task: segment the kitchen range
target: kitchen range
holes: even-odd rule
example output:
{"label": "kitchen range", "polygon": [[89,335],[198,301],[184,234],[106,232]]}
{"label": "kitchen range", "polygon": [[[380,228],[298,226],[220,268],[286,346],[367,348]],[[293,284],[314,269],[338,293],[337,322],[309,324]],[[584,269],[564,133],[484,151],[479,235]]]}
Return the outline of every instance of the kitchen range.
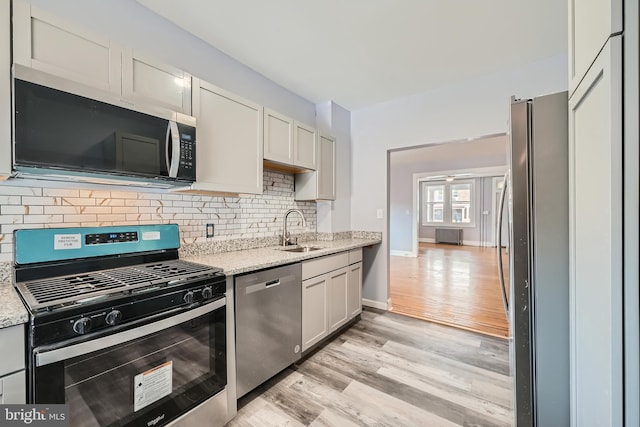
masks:
{"label": "kitchen range", "polygon": [[27,330],[28,372],[27,403],[67,403],[72,426],[94,426],[164,425],[181,417],[188,424],[203,416],[210,423],[224,424],[227,419],[227,382],[236,380],[228,377],[227,366],[226,276],[218,269],[178,259],[179,237],[178,225],[115,226],[95,228],[62,228],[19,230],[15,232],[15,285],[29,310],[30,318]]}

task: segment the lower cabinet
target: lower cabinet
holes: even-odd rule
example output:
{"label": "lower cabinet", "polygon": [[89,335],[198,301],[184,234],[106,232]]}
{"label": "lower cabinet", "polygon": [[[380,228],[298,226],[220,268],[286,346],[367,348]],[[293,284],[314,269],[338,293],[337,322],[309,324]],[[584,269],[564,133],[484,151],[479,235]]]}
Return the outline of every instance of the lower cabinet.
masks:
{"label": "lower cabinet", "polygon": [[349,265],[348,273],[347,304],[347,309],[348,315],[351,319],[362,312],[362,302],[362,261]]}
{"label": "lower cabinet", "polygon": [[329,273],[328,274],[328,287],[329,333],[334,331],[346,323],[349,318],[347,310],[348,269],[347,266]]}
{"label": "lower cabinet", "polygon": [[313,278],[302,281],[302,350],[303,352],[328,335],[329,331],[328,320],[328,303],[327,290],[328,286],[327,273]]}
{"label": "lower cabinet", "polygon": [[302,262],[302,352],[307,350],[347,323],[361,312],[362,262],[362,249],[358,249]]}
{"label": "lower cabinet", "polygon": [[25,387],[26,383],[25,374],[25,370],[20,371],[0,378],[0,404],[22,404],[26,403],[26,391]]}
{"label": "lower cabinet", "polygon": [[25,358],[24,325],[18,325],[0,329],[0,346],[3,350],[2,358],[0,361],[0,404],[24,404],[26,400]]}

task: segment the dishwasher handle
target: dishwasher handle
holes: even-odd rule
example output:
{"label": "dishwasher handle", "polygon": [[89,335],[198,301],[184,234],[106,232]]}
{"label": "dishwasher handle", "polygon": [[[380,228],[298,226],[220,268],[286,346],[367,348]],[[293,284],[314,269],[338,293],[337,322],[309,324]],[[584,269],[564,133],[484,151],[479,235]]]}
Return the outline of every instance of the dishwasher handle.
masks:
{"label": "dishwasher handle", "polygon": [[248,285],[245,288],[244,294],[247,295],[257,292],[263,291],[274,288],[282,284],[283,282],[292,281],[293,277],[292,276],[288,276],[272,280],[261,282],[256,284]]}

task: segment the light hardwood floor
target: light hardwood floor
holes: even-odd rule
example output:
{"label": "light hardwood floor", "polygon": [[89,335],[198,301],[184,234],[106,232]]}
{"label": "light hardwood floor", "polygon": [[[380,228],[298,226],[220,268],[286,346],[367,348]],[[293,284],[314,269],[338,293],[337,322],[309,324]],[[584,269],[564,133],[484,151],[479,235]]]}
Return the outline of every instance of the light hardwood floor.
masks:
{"label": "light hardwood floor", "polygon": [[240,400],[238,414],[227,426],[232,427],[277,426],[315,426],[319,427],[386,426],[394,427],[433,426],[512,426],[511,391],[513,382],[509,376],[508,341],[377,310],[364,310],[361,320],[325,346],[299,363],[287,369]]}
{"label": "light hardwood floor", "polygon": [[[393,312],[445,324],[499,337],[509,337],[509,327],[504,310],[497,271],[497,256],[495,248],[420,243],[418,258],[392,256],[390,263],[390,294]],[[508,290],[508,255],[503,251],[506,285]]]}

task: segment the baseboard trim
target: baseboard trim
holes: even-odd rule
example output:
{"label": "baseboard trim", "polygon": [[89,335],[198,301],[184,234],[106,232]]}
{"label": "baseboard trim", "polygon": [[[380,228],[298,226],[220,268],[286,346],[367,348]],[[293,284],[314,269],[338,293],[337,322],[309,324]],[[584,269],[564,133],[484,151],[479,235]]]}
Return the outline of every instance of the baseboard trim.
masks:
{"label": "baseboard trim", "polygon": [[413,257],[417,256],[413,253],[414,252],[395,250],[390,250],[390,255],[393,256]]}
{"label": "baseboard trim", "polygon": [[418,241],[424,243],[435,243],[435,238],[419,238]]}
{"label": "baseboard trim", "polygon": [[388,301],[387,303],[373,300],[371,300],[362,298],[362,305],[365,306],[379,309],[383,310],[387,310],[390,305]]}

